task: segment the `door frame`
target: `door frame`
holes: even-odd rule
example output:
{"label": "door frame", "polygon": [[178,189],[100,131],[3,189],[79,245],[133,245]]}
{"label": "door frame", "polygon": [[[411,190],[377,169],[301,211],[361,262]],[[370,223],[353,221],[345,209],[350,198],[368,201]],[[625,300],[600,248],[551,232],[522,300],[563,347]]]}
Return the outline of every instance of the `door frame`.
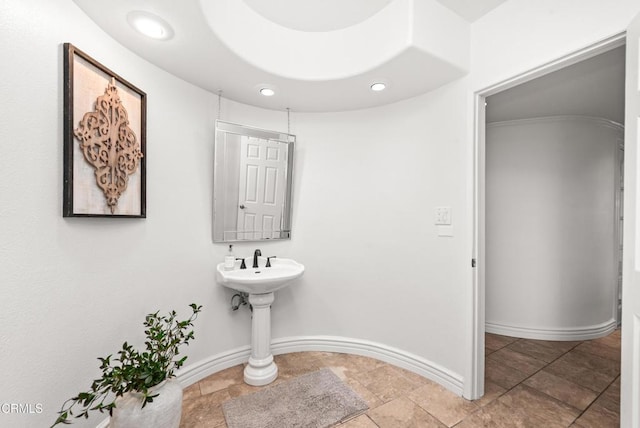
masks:
{"label": "door frame", "polygon": [[475,266],[473,270],[471,360],[468,368],[469,382],[465,382],[464,396],[469,399],[478,399],[484,395],[484,359],[485,309],[485,203],[486,191],[485,187],[486,167],[486,110],[485,99],[489,96],[585,60],[626,44],[626,32],[622,32],[605,39],[601,40],[579,50],[492,85],[474,92],[473,143],[473,234],[472,238],[473,258]]}

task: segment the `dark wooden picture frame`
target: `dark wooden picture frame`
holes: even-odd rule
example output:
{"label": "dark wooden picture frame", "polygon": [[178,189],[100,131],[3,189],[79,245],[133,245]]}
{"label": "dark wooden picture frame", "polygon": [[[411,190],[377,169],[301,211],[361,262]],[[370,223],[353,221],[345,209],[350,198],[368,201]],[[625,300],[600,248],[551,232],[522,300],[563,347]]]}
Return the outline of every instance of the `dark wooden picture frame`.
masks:
{"label": "dark wooden picture frame", "polygon": [[71,44],[64,42],[64,127],[64,160],[63,217],[123,217],[146,218],[146,94]]}

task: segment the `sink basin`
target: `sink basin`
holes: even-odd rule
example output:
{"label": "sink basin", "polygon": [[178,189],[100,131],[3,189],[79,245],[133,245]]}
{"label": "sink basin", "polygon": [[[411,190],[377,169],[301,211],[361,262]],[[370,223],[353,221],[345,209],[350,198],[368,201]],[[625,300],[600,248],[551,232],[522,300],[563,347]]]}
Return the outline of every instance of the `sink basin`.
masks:
{"label": "sink basin", "polygon": [[258,262],[259,268],[252,268],[253,261],[253,257],[249,257],[245,259],[246,269],[240,269],[240,261],[237,261],[233,270],[224,270],[224,263],[218,263],[216,270],[216,276],[217,282],[226,287],[251,294],[263,294],[273,292],[288,285],[289,282],[301,276],[304,272],[305,266],[291,259],[279,258],[271,258],[271,267],[265,267],[267,261],[265,257],[259,257]]}
{"label": "sink basin", "polygon": [[252,313],[251,322],[252,326],[251,355],[244,369],[244,379],[247,384],[255,386],[263,386],[272,382],[278,377],[278,369],[271,351],[271,326],[270,311],[274,296],[273,292],[286,286],[293,280],[301,276],[305,269],[303,265],[291,259],[271,258],[271,267],[265,267],[267,261],[266,257],[258,257],[258,268],[252,268],[253,262],[253,257],[244,258],[247,269],[240,269],[241,261],[236,261],[232,270],[225,270],[224,263],[219,263],[216,268],[216,279],[219,284],[234,290],[248,293],[248,301],[251,305]]}

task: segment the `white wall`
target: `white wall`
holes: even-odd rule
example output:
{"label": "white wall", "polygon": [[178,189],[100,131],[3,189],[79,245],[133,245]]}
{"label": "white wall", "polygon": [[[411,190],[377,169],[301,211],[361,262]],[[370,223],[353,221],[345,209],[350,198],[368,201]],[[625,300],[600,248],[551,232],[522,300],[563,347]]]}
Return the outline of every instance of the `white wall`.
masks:
{"label": "white wall", "polygon": [[472,24],[471,44],[472,48],[471,73],[474,90],[481,89],[518,75],[586,47],[594,43],[624,31],[634,15],[640,12],[640,4],[635,0],[617,0],[612,2],[600,0],[541,0],[533,2],[526,0],[509,0],[479,20]]}
{"label": "white wall", "polygon": [[[276,334],[285,336],[299,334],[334,334],[372,340],[405,350],[442,365],[460,375],[464,367],[464,314],[452,315],[460,309],[469,262],[461,257],[468,232],[462,219],[465,211],[464,176],[464,127],[459,125],[464,119],[466,82],[460,81],[425,96],[381,108],[357,112],[295,115],[292,130],[298,137],[296,159],[292,253],[308,267],[301,288],[285,290],[278,298],[274,318]],[[433,223],[435,206],[452,205],[455,233],[454,238],[438,238]],[[284,314],[294,306],[304,328],[285,322]]]}
{"label": "white wall", "polygon": [[494,123],[487,126],[486,153],[486,314],[487,332],[539,339],[574,340],[596,336],[615,327],[614,299],[617,292],[615,234],[616,155],[624,130],[607,121],[591,118],[561,116]]}
{"label": "white wall", "polygon": [[[204,304],[206,309],[197,323],[197,340],[189,350],[190,361],[201,359],[216,350],[246,344],[249,332],[236,328],[237,320],[227,316],[226,294],[213,286],[213,262],[221,256],[211,244],[211,220],[212,142],[216,97],[177,79],[139,59],[106,36],[70,1],[30,1],[0,2],[0,55],[4,58],[0,82],[2,109],[0,116],[0,282],[1,286],[0,313],[0,398],[1,402],[43,404],[43,415],[0,414],[0,425],[16,427],[48,426],[64,399],[87,387],[97,374],[98,357],[117,351],[125,339],[140,343],[144,314],[174,308],[186,315],[189,302]],[[147,219],[100,219],[62,218],[62,99],[62,42],[71,42],[148,93],[147,184]],[[78,426],[94,426],[100,416]]]}
{"label": "white wall", "polygon": [[[462,220],[465,211],[464,174],[464,127],[459,124],[464,121],[466,82],[462,80],[427,95],[376,109],[335,113],[291,113],[291,133],[297,135],[294,165],[292,240],[263,243],[238,243],[234,245],[236,254],[250,255],[256,247],[264,254],[293,257],[306,265],[305,274],[298,283],[277,293],[272,309],[272,335],[275,339],[302,336],[336,336],[371,341],[405,351],[441,366],[461,379],[465,364],[464,331],[466,316],[460,308],[469,261],[458,256],[464,253],[466,226]],[[221,119],[286,132],[286,112],[267,112],[223,99]],[[453,206],[455,238],[438,238],[433,223],[434,207],[443,205]]]}
{"label": "white wall", "polygon": [[[204,304],[204,311],[196,323],[196,340],[186,350],[189,365],[249,344],[250,316],[247,310],[231,313],[228,304],[232,293],[214,283],[214,264],[222,260],[227,246],[211,242],[214,119],[218,97],[177,79],[132,54],[107,36],[69,0],[17,0],[0,2],[0,54],[5,60],[0,70],[0,142],[0,282],[2,286],[0,304],[0,401],[43,405],[43,414],[0,414],[0,425],[18,427],[45,426],[53,421],[61,402],[87,387],[98,374],[96,358],[116,351],[125,339],[141,345],[143,316],[150,311],[175,309],[186,315],[189,302]],[[236,254],[250,254],[258,246],[267,255],[295,257],[308,268],[300,283],[278,294],[273,309],[273,337],[328,335],[369,340],[406,351],[441,366],[460,378],[465,366],[465,334],[468,263],[467,251],[469,232],[461,218],[469,210],[465,198],[465,118],[467,84],[464,79],[427,95],[377,109],[333,114],[292,114],[292,132],[298,135],[292,240],[236,246]],[[147,219],[104,219],[62,218],[62,45],[69,41],[143,90],[148,94]],[[286,113],[258,109],[223,100],[221,119],[282,131],[286,129]],[[452,206],[455,238],[438,238],[432,222],[434,206]],[[74,426],[93,426],[104,417],[98,415]]]}

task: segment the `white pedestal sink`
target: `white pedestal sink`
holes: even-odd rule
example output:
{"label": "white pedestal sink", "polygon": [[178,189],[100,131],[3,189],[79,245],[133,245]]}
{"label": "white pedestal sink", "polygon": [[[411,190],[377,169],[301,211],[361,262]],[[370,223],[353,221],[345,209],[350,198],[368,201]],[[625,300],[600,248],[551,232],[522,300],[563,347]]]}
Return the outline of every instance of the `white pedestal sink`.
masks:
{"label": "white pedestal sink", "polygon": [[216,277],[218,283],[226,287],[249,294],[249,302],[253,307],[252,324],[251,356],[244,372],[244,379],[247,384],[258,386],[269,384],[277,378],[278,371],[270,349],[271,333],[270,307],[274,299],[274,291],[289,285],[291,281],[301,276],[304,272],[304,266],[294,260],[277,258],[271,259],[271,267],[265,267],[267,259],[263,257],[258,257],[258,268],[252,268],[253,257],[245,258],[246,269],[240,269],[240,262],[236,262],[235,267],[231,270],[225,270],[224,263],[217,264]]}

